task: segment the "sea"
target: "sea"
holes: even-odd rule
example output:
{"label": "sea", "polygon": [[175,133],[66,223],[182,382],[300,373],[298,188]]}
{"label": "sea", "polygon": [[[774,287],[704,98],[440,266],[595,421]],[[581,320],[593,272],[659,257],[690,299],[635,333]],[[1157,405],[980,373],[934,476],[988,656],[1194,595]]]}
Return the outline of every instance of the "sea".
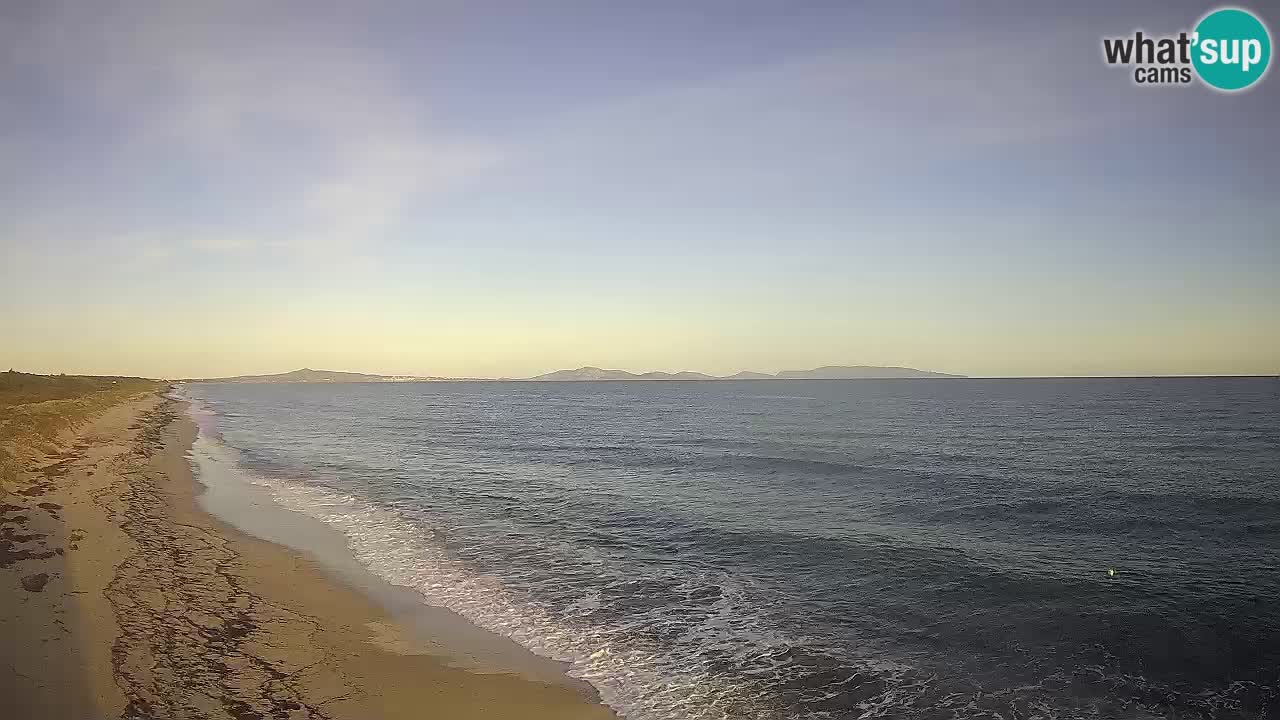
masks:
{"label": "sea", "polygon": [[354,558],[369,571],[536,653],[563,662],[627,720],[818,720],[856,718],[1280,718],[1280,380],[1273,378],[1165,378],[1161,379],[948,379],[667,382],[460,382],[323,384],[187,384],[179,390],[202,428],[194,465],[230,465],[287,511],[305,514],[341,532]]}

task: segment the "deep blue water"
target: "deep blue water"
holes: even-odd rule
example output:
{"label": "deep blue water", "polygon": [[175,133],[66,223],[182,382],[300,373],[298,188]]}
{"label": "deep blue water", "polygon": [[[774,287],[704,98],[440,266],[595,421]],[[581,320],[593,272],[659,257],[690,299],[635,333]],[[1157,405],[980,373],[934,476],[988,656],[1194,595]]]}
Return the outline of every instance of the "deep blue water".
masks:
{"label": "deep blue water", "polygon": [[188,385],[209,437],[289,507],[311,513],[348,534],[357,557],[375,571],[543,654],[570,661],[627,718],[1017,718],[1280,718],[1280,380],[1220,379],[786,381],[655,383],[469,383],[309,385]]}

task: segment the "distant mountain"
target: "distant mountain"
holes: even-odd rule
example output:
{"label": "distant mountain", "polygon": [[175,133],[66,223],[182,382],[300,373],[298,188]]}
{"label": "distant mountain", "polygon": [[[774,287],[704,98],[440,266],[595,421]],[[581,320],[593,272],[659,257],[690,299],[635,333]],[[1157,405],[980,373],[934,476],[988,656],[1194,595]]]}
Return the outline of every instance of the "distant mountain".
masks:
{"label": "distant mountain", "polygon": [[688,371],[673,373],[654,371],[639,374],[621,370],[604,369],[592,366],[587,366],[579,368],[555,371],[527,379],[541,381],[605,381],[650,380],[666,381],[679,380],[714,380],[719,378],[702,373]]}
{"label": "distant mountain", "polygon": [[710,380],[719,379],[717,377],[698,372],[686,371],[675,373],[670,373],[656,371],[640,374],[637,379],[650,380]]}
{"label": "distant mountain", "polygon": [[810,370],[788,371],[779,372],[776,377],[780,379],[865,379],[920,378],[930,377],[937,378],[949,377],[954,378],[965,376],[900,367],[864,366],[826,366]]}
{"label": "distant mountain", "polygon": [[883,379],[906,378],[956,378],[965,376],[898,367],[862,366],[826,366],[810,370],[783,371],[773,375],[758,372],[744,371],[728,376],[715,376],[689,371],[674,373],[655,371],[639,374],[626,371],[587,366],[576,369],[560,370],[529,378],[530,381],[612,381],[650,380],[663,381],[698,380],[755,380],[778,379]]}
{"label": "distant mountain", "polygon": [[[654,371],[642,373],[634,373],[622,370],[586,366],[581,368],[559,370],[523,380],[536,381],[674,381],[808,379],[942,378],[963,376],[897,367],[857,366],[827,366],[810,370],[781,372],[775,375],[749,371],[742,371],[730,376],[715,376],[693,371],[670,372]],[[431,376],[394,376],[323,370],[305,368],[284,373],[213,378],[188,378],[183,382],[205,382],[255,384],[290,383],[426,382],[456,380],[478,380],[482,378],[451,378]]]}
{"label": "distant mountain", "polygon": [[345,383],[368,382],[415,382],[439,380],[444,378],[408,376],[389,376],[336,371],[305,369],[275,374],[238,376],[219,378],[190,379],[189,382],[210,382],[255,384],[278,383]]}
{"label": "distant mountain", "polygon": [[634,380],[643,379],[640,375],[620,370],[607,370],[590,366],[586,366],[576,369],[558,370],[534,377],[528,380],[553,381],[597,381],[620,380]]}

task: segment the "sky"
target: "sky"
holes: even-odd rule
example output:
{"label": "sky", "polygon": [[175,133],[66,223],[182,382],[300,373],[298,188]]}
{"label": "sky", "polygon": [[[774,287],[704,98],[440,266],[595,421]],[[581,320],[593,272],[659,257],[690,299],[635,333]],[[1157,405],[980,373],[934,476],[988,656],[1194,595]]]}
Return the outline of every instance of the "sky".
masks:
{"label": "sky", "polygon": [[[304,367],[396,374],[516,377],[584,364],[633,370],[770,371],[833,364],[896,365],[975,375],[1277,374],[1280,369],[1280,81],[1273,71],[1250,91],[1227,95],[1202,86],[1136,87],[1129,71],[1102,62],[1102,37],[1188,30],[1213,4],[1173,2],[642,2],[79,2],[21,0],[0,4],[0,366],[28,371],[183,377],[278,372]],[[1256,7],[1276,35],[1280,11]]]}

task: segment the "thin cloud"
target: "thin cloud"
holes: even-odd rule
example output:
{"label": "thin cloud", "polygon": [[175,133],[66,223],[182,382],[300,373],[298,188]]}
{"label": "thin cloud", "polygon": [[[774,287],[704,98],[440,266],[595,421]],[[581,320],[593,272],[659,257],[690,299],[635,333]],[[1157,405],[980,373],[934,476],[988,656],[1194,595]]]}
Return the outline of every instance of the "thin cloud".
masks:
{"label": "thin cloud", "polygon": [[[238,209],[237,227],[223,227],[224,222],[174,221],[170,207],[152,217],[134,215],[129,222],[148,225],[147,232],[200,251],[237,251],[269,247],[330,252],[378,243],[404,220],[406,210],[432,193],[465,181],[501,163],[502,149],[477,139],[441,135],[431,127],[429,100],[419,100],[395,87],[395,67],[373,50],[336,41],[331,32],[292,16],[287,24],[259,4],[202,5],[156,2],[124,4],[111,9],[55,4],[40,9],[36,17],[5,21],[0,37],[23,39],[13,54],[25,58],[19,71],[42,76],[87,123],[114,130],[114,143],[103,151],[117,187],[155,183],[154,168],[176,166],[184,169],[179,180],[192,186],[192,206],[228,204]],[[57,178],[50,178],[44,192],[58,193]],[[16,144],[37,143],[37,137],[18,137]],[[40,157],[28,157],[27,165],[38,165]]]}
{"label": "thin cloud", "polygon": [[1033,145],[1039,151],[1080,141],[1131,120],[1139,109],[1156,114],[1169,112],[1188,97],[1153,93],[1137,97],[1128,83],[1115,81],[1089,52],[1097,37],[1092,27],[1065,21],[1050,31],[1018,34],[937,28],[896,39],[891,45],[855,45],[737,70],[691,84],[573,109],[530,133],[528,157],[567,165],[582,157],[605,169],[669,163],[674,159],[695,174],[709,167],[814,168],[829,160],[874,169],[897,168],[993,150],[1013,152]]}

